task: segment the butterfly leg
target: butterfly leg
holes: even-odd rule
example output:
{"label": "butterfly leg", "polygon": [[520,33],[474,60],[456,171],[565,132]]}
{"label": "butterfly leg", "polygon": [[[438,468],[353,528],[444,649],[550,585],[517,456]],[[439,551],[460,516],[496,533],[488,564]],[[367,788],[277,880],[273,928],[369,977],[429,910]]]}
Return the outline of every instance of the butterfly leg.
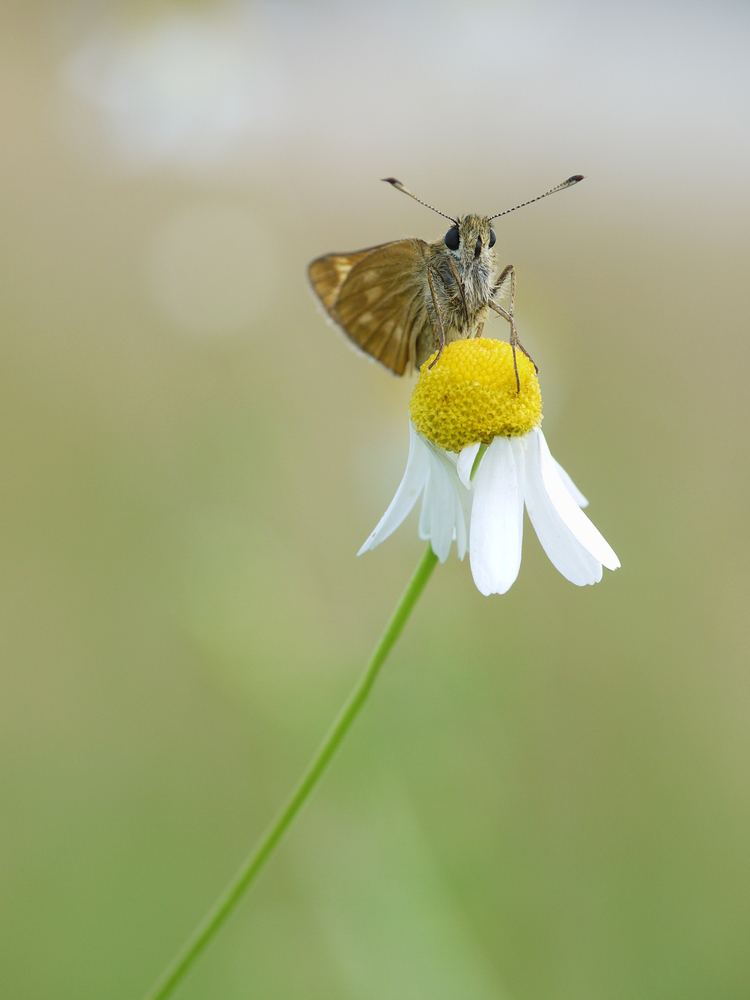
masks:
{"label": "butterfly leg", "polygon": [[[520,390],[520,380],[516,357],[516,348],[520,349],[525,356],[529,359],[538,374],[538,367],[519,340],[515,323],[514,312],[515,288],[515,270],[513,265],[508,265],[502,271],[494,287],[493,295],[488,304],[494,310],[508,321],[510,325],[510,342],[513,353],[514,369],[518,393]],[[509,309],[506,310],[493,301],[494,297],[508,278],[510,278],[510,298]]]}
{"label": "butterfly leg", "polygon": [[450,256],[448,254],[447,262],[459,293],[462,303],[465,320],[467,328],[469,327],[470,321],[469,311],[464,292],[464,288],[454,263]]}
{"label": "butterfly leg", "polygon": [[427,276],[430,290],[437,319],[440,335],[440,340],[437,355],[428,367],[432,368],[439,358],[445,346],[446,340],[442,317],[438,303],[434,284],[433,269],[428,267],[427,272]]}

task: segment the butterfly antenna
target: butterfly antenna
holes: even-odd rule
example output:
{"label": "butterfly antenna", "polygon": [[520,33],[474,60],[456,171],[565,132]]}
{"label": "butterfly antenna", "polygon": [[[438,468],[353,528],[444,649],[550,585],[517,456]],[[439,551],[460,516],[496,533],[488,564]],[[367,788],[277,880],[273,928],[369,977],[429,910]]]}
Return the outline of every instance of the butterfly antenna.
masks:
{"label": "butterfly antenna", "polygon": [[552,194],[572,186],[584,179],[583,175],[574,175],[543,194],[526,202],[505,211],[489,217],[489,221],[505,215],[518,209],[524,207],[542,199]]}
{"label": "butterfly antenna", "polygon": [[410,191],[399,181],[392,177],[382,179],[382,180],[392,185],[393,187],[412,198],[422,205],[426,207],[452,222],[455,226],[457,224],[456,220],[446,215],[420,199]]}

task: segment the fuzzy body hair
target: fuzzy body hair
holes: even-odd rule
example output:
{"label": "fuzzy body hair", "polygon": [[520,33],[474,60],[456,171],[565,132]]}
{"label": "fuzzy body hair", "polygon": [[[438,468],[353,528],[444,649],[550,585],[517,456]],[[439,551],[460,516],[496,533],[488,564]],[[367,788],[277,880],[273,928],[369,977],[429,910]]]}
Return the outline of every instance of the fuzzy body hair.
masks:
{"label": "fuzzy body hair", "polygon": [[[459,233],[459,247],[454,250],[450,249],[443,238],[428,244],[419,241],[426,265],[437,276],[432,286],[441,316],[446,342],[480,336],[487,316],[488,302],[496,296],[497,254],[490,245],[491,227],[487,217],[470,214],[456,220]],[[436,347],[435,338],[425,329],[417,345],[415,362],[419,365]],[[429,318],[432,331],[440,329],[429,282],[424,282],[424,308]],[[476,255],[477,245],[480,249]]]}

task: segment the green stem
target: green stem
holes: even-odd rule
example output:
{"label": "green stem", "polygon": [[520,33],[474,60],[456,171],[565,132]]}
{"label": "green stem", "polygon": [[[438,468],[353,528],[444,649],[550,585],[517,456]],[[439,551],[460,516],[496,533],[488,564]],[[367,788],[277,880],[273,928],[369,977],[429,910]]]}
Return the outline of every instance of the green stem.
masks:
{"label": "green stem", "polygon": [[438,560],[429,545],[387,626],[367,667],[287,803],[238,871],[230,884],[154,987],[147,995],[146,1000],[164,1000],[169,997],[226,920],[273,852],[319,780],[362,707],[387,656],[400,635]]}

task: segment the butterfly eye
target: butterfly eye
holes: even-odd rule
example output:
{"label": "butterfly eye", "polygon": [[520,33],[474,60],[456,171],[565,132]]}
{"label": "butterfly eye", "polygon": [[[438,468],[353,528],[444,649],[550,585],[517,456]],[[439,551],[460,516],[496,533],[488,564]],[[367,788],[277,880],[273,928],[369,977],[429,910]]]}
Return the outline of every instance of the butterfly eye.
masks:
{"label": "butterfly eye", "polygon": [[491,228],[490,231],[489,248],[493,247],[496,241],[496,235],[494,229]]}
{"label": "butterfly eye", "polygon": [[455,250],[459,249],[460,239],[458,227],[454,226],[449,229],[445,236],[444,241],[447,248],[451,250]]}

